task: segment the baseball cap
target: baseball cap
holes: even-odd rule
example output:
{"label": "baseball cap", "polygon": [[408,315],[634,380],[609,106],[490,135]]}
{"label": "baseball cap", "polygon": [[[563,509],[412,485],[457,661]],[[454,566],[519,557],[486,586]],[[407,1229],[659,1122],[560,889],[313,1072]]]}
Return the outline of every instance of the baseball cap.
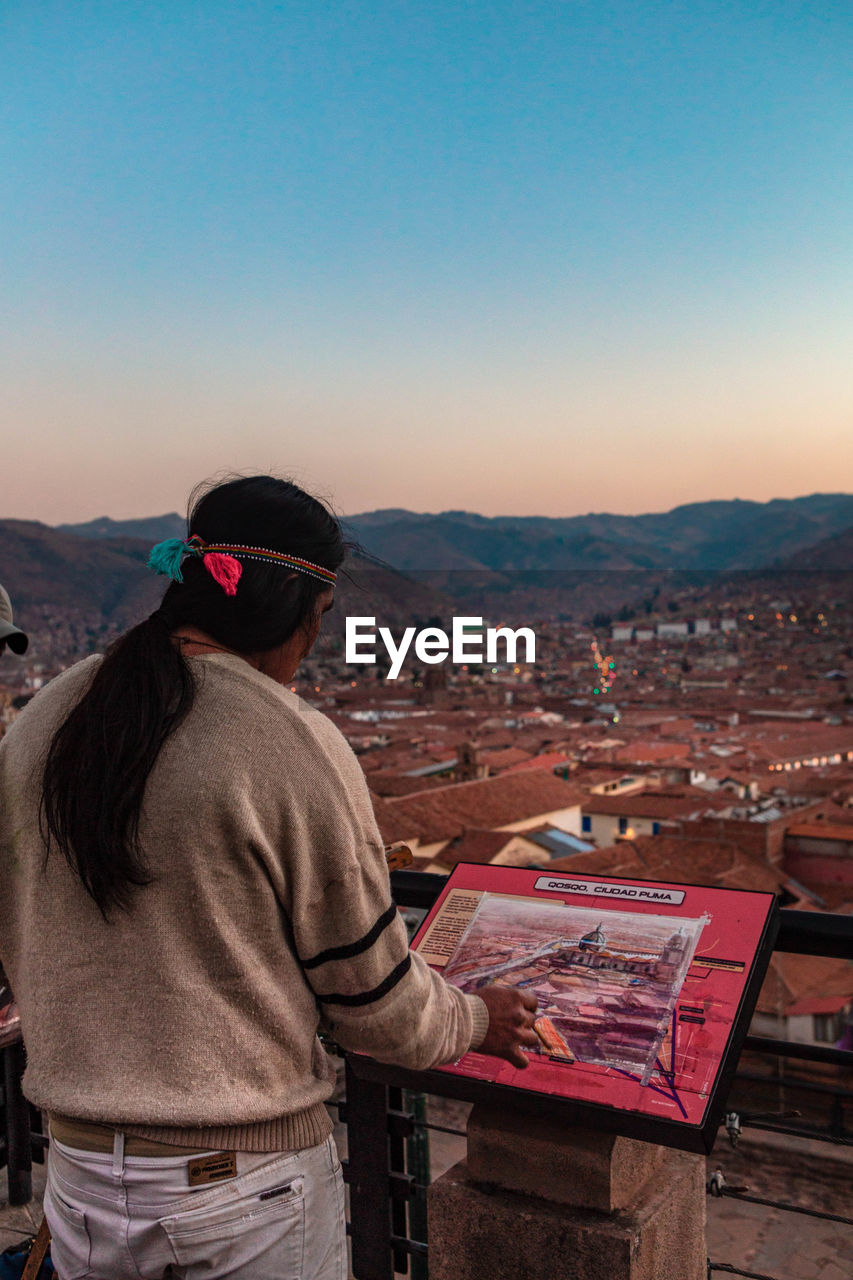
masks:
{"label": "baseball cap", "polygon": [[13,652],[19,655],[24,653],[28,646],[28,635],[13,625],[13,615],[11,603],[9,596],[5,589],[0,584],[0,649],[5,641]]}

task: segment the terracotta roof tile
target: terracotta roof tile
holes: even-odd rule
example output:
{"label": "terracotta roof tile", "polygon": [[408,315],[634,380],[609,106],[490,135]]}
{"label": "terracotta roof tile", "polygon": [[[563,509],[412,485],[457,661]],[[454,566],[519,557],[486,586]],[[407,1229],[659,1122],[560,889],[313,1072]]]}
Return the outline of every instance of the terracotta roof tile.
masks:
{"label": "terracotta roof tile", "polygon": [[846,1000],[853,998],[853,963],[843,959],[773,952],[767,976],[761,990],[757,1006],[758,1011],[789,1016],[792,1009],[804,999],[842,997]]}
{"label": "terracotta roof tile", "polygon": [[375,817],[383,839],[385,843],[392,843],[405,840],[412,834],[409,826],[401,821],[399,816],[387,800],[371,792],[371,797]]}
{"label": "terracotta roof tile", "polygon": [[370,773],[368,779],[370,788],[376,795],[388,798],[404,796],[448,785],[447,779],[439,776],[424,776],[418,777],[396,772],[383,770]]}
{"label": "terracotta roof tile", "polygon": [[613,753],[614,758],[624,762],[655,763],[666,761],[680,760],[690,754],[690,744],[683,742],[668,742],[653,740],[637,740],[616,748]]}
{"label": "terracotta roof tile", "polygon": [[829,1015],[839,1012],[849,1002],[851,995],[837,995],[826,997],[813,997],[798,1001],[787,1010],[787,1016],[814,1015]]}
{"label": "terracotta roof tile", "polygon": [[481,763],[486,764],[491,769],[504,769],[521,764],[530,760],[530,753],[516,747],[511,747],[502,749],[486,751],[481,752],[479,759]]}
{"label": "terracotta roof tile", "polygon": [[801,837],[811,839],[822,839],[839,842],[853,842],[853,825],[844,825],[834,822],[816,822],[812,823],[793,824],[787,828],[786,835],[793,837]]}
{"label": "terracotta roof tile", "polygon": [[471,826],[492,829],[514,823],[538,818],[547,813],[580,805],[582,796],[578,789],[545,770],[530,770],[471,782],[452,784],[426,792],[388,801],[411,837],[416,836],[424,843],[449,839]]}
{"label": "terracotta roof tile", "polygon": [[487,829],[469,829],[446,845],[437,856],[437,860],[449,868],[455,867],[459,862],[468,862],[488,864],[517,836],[511,832],[497,832]]}
{"label": "terracotta roof tile", "polygon": [[536,755],[524,762],[514,765],[510,771],[517,772],[524,769],[539,768],[547,768],[552,770],[564,764],[568,766],[572,758],[565,750],[548,752]]}
{"label": "terracotta roof tile", "polygon": [[692,814],[720,808],[730,808],[734,802],[730,793],[721,796],[717,793],[698,790],[693,794],[685,795],[651,790],[620,795],[591,794],[583,800],[583,812],[589,814],[664,819]]}
{"label": "terracotta roof tile", "polygon": [[621,875],[679,883],[717,885],[724,887],[757,889],[777,893],[785,883],[784,873],[740,849],[733,842],[660,835],[642,836],[605,848],[552,861],[548,867],[595,875]]}

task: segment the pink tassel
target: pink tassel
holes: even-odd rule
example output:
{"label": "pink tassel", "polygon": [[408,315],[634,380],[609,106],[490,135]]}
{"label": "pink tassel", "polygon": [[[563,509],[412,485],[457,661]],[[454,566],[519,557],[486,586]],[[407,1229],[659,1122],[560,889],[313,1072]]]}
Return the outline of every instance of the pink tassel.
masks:
{"label": "pink tassel", "polygon": [[205,567],[214,579],[223,589],[228,596],[235,596],[242,571],[242,565],[237,559],[229,555],[215,552],[211,552],[204,555],[203,562]]}

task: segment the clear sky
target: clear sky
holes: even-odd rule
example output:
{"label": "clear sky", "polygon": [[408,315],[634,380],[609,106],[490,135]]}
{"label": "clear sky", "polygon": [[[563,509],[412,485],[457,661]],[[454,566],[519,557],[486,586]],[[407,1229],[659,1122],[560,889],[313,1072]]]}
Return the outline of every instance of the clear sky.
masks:
{"label": "clear sky", "polygon": [[704,498],[767,498],[853,488],[853,14],[849,0],[524,0],[273,3],[269,0],[8,0],[0,7],[1,515],[54,521],[164,513],[182,507],[194,482],[221,470],[271,470],[303,480],[346,513],[391,506],[521,514],[659,510]]}

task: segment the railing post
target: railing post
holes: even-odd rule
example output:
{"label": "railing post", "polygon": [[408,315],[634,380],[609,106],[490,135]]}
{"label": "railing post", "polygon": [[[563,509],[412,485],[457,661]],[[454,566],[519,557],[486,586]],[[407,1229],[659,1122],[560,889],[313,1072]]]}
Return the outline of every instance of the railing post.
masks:
{"label": "railing post", "polygon": [[[412,1133],[407,1140],[407,1168],[415,1183],[414,1194],[409,1203],[409,1228],[412,1238],[421,1242],[426,1242],[428,1234],[427,1207],[427,1190],[431,1180],[429,1134],[426,1128],[426,1096],[419,1092],[407,1091],[404,1095],[405,1105],[412,1115],[413,1124]],[[425,1257],[416,1255],[411,1258],[410,1269],[411,1280],[429,1280],[428,1263]]]}
{"label": "railing post", "polygon": [[6,1148],[9,1204],[15,1206],[28,1204],[32,1197],[32,1149],[29,1106],[23,1095],[20,1082],[26,1062],[23,1044],[19,1041],[0,1050],[3,1063],[3,1086],[5,1105]]}
{"label": "railing post", "polygon": [[[392,1176],[391,1195],[391,1222],[392,1236],[396,1239],[405,1239],[407,1235],[407,1197],[406,1156],[405,1139],[402,1133],[396,1132],[394,1127],[389,1127],[389,1168]],[[387,1098],[388,1106],[397,1116],[401,1115],[403,1108],[403,1090],[397,1087],[389,1087]],[[406,1274],[409,1267],[408,1255],[399,1248],[394,1247],[391,1252],[394,1272]]]}
{"label": "railing post", "polygon": [[347,1059],[346,1066],[346,1115],[348,1135],[348,1154],[347,1177],[350,1199],[352,1270],[355,1280],[393,1280],[391,1202],[389,1192],[388,1090],[386,1085],[360,1079]]}
{"label": "railing post", "polygon": [[841,1138],[845,1136],[844,1115],[844,1107],[842,1097],[837,1093],[833,1095],[829,1123],[829,1131],[832,1136]]}

